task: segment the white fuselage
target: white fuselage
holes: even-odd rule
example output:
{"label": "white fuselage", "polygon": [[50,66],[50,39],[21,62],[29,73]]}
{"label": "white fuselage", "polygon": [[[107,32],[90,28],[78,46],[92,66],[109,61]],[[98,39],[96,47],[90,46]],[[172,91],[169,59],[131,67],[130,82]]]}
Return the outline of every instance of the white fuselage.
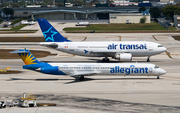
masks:
{"label": "white fuselage", "polygon": [[152,42],[142,41],[114,41],[104,42],[100,41],[102,42],[41,42],[40,45],[51,47],[48,45],[52,45],[54,44],[57,46],[53,48],[55,49],[64,52],[76,55],[86,56],[95,57],[113,57],[117,54],[126,53],[131,53],[132,55],[132,57],[139,57],[150,56],[162,53],[163,52],[167,49],[160,44]]}
{"label": "white fuselage", "polygon": [[82,75],[88,73],[106,75],[120,75],[127,76],[131,75],[142,76],[158,76],[162,75],[166,73],[166,71],[158,67],[157,65],[145,63],[48,63],[52,66],[58,66],[59,71],[60,71],[66,75],[76,75],[80,74]]}

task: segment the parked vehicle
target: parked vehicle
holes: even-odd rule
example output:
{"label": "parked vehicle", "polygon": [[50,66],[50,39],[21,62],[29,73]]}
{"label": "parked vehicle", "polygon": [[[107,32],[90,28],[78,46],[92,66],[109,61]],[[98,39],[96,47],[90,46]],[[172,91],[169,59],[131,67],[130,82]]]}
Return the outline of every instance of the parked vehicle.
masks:
{"label": "parked vehicle", "polygon": [[88,26],[89,24],[89,22],[79,22],[75,25],[78,26]]}
{"label": "parked vehicle", "polygon": [[0,101],[0,108],[6,108],[6,104],[5,101]]}
{"label": "parked vehicle", "polygon": [[27,20],[23,20],[22,19],[21,24],[33,25],[37,23],[38,22],[32,21],[28,22]]}

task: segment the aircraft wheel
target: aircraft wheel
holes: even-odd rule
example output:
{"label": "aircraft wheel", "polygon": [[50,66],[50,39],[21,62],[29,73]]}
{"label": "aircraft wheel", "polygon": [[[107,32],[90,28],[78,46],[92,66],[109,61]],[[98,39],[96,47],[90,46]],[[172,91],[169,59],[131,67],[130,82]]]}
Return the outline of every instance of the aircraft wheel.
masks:
{"label": "aircraft wheel", "polygon": [[148,57],[147,60],[147,62],[150,62],[150,57]]}
{"label": "aircraft wheel", "polygon": [[6,108],[6,105],[4,105],[3,108]]}
{"label": "aircraft wheel", "polygon": [[161,77],[157,76],[157,80],[158,79]]}
{"label": "aircraft wheel", "polygon": [[109,59],[105,60],[108,62],[109,62]]}
{"label": "aircraft wheel", "polygon": [[102,62],[109,62],[109,59],[108,58],[104,58],[103,57]]}
{"label": "aircraft wheel", "polygon": [[85,80],[84,79],[84,76],[82,76],[78,79],[81,81]]}
{"label": "aircraft wheel", "polygon": [[104,59],[103,57],[102,62],[105,62],[105,58]]}

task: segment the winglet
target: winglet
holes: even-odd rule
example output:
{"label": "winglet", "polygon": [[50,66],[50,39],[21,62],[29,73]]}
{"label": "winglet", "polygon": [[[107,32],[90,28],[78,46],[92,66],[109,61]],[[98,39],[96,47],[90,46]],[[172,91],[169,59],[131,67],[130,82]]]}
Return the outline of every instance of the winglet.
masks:
{"label": "winglet", "polygon": [[71,41],[63,37],[50,23],[45,19],[37,19],[38,22],[42,32],[44,36],[46,42],[71,42]]}

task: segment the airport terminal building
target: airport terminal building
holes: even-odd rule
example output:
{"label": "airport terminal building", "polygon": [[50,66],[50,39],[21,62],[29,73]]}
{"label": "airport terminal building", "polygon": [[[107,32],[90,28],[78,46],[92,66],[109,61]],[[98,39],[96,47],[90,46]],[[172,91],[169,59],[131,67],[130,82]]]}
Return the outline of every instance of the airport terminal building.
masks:
{"label": "airport terminal building", "polygon": [[144,23],[150,23],[150,14],[143,15],[145,14],[141,13],[112,13],[114,14],[110,14],[110,23],[129,23],[127,24],[136,23],[140,23],[140,19],[144,17],[146,18],[146,22]]}
{"label": "airport terminal building", "polygon": [[33,18],[44,18],[48,20],[82,20],[89,19],[87,20],[102,19],[109,19],[109,14],[118,13],[138,13],[139,11],[138,12],[139,7],[97,7],[86,7],[82,8],[74,7],[63,7],[59,8],[17,8],[13,9],[15,10],[14,16],[17,17],[26,17],[30,16]]}

